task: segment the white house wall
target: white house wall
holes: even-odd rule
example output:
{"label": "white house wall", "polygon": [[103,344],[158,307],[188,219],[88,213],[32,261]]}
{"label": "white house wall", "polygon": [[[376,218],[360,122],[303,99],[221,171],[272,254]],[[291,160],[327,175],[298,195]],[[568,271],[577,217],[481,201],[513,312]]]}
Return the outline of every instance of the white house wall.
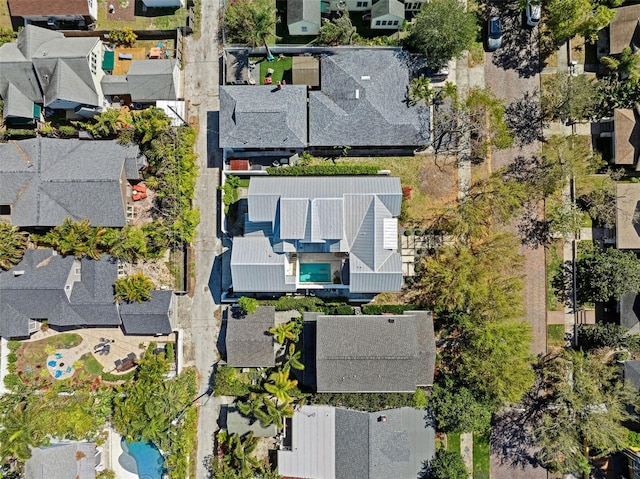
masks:
{"label": "white house wall", "polygon": [[330,7],[331,11],[337,11],[339,4],[345,4],[345,9],[349,11],[368,11],[372,8],[373,0],[330,0]]}
{"label": "white house wall", "polygon": [[396,17],[398,16],[387,14],[389,15],[385,15],[371,19],[371,24],[370,28],[375,29],[398,30],[402,25],[404,18]]}
{"label": "white house wall", "polygon": [[[320,25],[307,21],[300,21],[288,25],[289,33],[291,35],[317,35],[320,29]],[[304,31],[304,27],[306,27],[306,31]]]}
{"label": "white house wall", "polygon": [[88,8],[90,17],[95,21],[97,21],[98,15],[98,0],[87,0],[88,4]]}

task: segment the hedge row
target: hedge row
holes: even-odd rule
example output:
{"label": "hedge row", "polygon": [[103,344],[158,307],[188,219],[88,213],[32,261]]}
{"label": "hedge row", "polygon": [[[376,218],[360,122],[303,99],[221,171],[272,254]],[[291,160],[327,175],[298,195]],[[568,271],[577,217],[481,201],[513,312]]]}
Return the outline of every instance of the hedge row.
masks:
{"label": "hedge row", "polygon": [[36,130],[28,129],[9,129],[0,132],[0,140],[7,140],[15,138],[36,138],[37,134]]}
{"label": "hedge row", "polygon": [[329,164],[331,165],[297,165],[286,167],[268,167],[267,171],[269,175],[278,176],[320,176],[343,175],[376,175],[380,169],[377,166],[367,165]]}
{"label": "hedge row", "polygon": [[133,378],[135,373],[135,369],[130,371],[126,373],[122,374],[102,373],[102,379],[105,381],[116,382],[114,381],[127,380]]}
{"label": "hedge row", "polygon": [[369,315],[374,315],[386,313],[395,314],[402,314],[406,311],[416,310],[420,309],[414,305],[402,305],[392,304],[384,305],[372,304],[370,305],[366,305],[362,307],[363,313]]}

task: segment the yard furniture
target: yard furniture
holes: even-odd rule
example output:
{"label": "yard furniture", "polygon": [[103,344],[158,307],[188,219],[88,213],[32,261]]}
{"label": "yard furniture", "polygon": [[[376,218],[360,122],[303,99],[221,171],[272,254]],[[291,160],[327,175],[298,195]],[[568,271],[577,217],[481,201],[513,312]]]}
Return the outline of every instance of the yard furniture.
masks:
{"label": "yard furniture", "polygon": [[144,184],[140,183],[133,186],[133,190],[136,191],[143,193],[146,193],[147,189],[147,188]]}
{"label": "yard furniture", "polygon": [[267,85],[272,84],[272,80],[273,81],[271,77],[265,77],[264,80],[264,84]]}

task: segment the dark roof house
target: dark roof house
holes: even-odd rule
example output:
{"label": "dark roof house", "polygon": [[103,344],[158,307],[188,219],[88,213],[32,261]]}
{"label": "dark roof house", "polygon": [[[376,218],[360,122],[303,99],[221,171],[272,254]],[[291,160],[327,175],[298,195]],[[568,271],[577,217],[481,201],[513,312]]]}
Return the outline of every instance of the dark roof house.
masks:
{"label": "dark roof house", "polygon": [[625,382],[628,382],[631,386],[637,390],[640,390],[640,361],[636,360],[629,360],[623,362],[623,375]]}
{"label": "dark roof house", "polygon": [[274,337],[267,331],[275,325],[275,308],[271,306],[259,306],[254,313],[246,314],[241,314],[237,311],[229,315],[226,321],[226,349],[227,365],[234,367],[275,367]]}
{"label": "dark roof house", "polygon": [[69,443],[58,443],[45,447],[31,448],[31,457],[26,461],[25,466],[26,477],[30,479],[94,479],[96,474],[95,470],[99,456],[94,443],[84,442],[71,442]]}
{"label": "dark roof house", "polygon": [[614,17],[611,21],[609,27],[609,54],[613,55],[617,55],[626,47],[631,47],[635,51],[640,45],[640,30],[638,27],[638,22],[640,18],[640,5],[630,5],[613,9],[615,13]]}
{"label": "dark roof house", "polygon": [[257,176],[250,181],[248,196],[248,213],[245,223],[245,236],[234,238],[231,259],[231,269],[234,291],[248,293],[273,292],[291,292],[310,289],[339,289],[345,293],[377,293],[383,291],[399,291],[403,282],[401,257],[398,251],[398,232],[397,217],[400,212],[402,195],[399,178],[377,175],[354,177],[291,177]]}
{"label": "dark roof house", "polygon": [[40,138],[17,141],[0,144],[0,204],[11,210],[8,219],[12,224],[22,227],[56,226],[62,223],[65,218],[70,217],[75,220],[88,219],[94,225],[109,227],[121,227],[126,225],[126,180],[139,180],[139,171],[146,161],[136,146],[123,146],[114,141],[89,141]]}
{"label": "dark roof house", "polygon": [[103,101],[103,96],[100,81],[104,73],[100,67],[104,48],[98,37],[78,37],[66,38],[62,33],[37,27],[32,25],[28,25],[19,33],[17,42],[0,45],[0,97],[11,106],[3,111],[4,118],[18,118],[33,119],[40,114],[33,109],[37,106],[63,110],[91,116],[101,110]]}
{"label": "dark roof house", "polygon": [[281,476],[314,479],[416,479],[423,468],[424,462],[432,459],[435,454],[435,431],[426,411],[407,407],[371,413],[335,408],[327,406],[302,406],[294,415],[286,432],[285,444],[291,444],[278,451],[278,472]]}
{"label": "dark roof house", "polygon": [[329,316],[318,313],[305,313],[303,327],[303,345],[305,370],[301,371],[302,383],[321,393],[326,392],[342,393],[353,392],[413,392],[419,386],[429,386],[433,384],[436,350],[432,316],[431,312],[421,311],[410,311],[403,315],[383,316]]}
{"label": "dark roof house", "polygon": [[39,329],[40,322],[46,320],[52,328],[104,327],[116,327],[124,323],[125,333],[150,335],[171,333],[172,328],[172,291],[154,291],[151,300],[141,303],[117,305],[114,301],[114,284],[118,274],[118,266],[116,261],[106,255],[97,261],[87,258],[78,259],[71,256],[61,256],[49,249],[28,249],[20,263],[7,271],[0,271],[0,335],[5,338],[26,337]]}

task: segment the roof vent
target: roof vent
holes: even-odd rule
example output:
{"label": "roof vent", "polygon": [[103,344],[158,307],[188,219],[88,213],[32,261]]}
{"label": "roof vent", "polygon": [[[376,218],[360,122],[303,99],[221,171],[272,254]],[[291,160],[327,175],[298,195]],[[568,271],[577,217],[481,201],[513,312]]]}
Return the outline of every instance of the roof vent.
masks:
{"label": "roof vent", "polygon": [[385,415],[381,415],[380,417],[379,415],[378,422],[386,422],[387,420],[387,416]]}
{"label": "roof vent", "polygon": [[393,318],[388,318],[388,322],[392,324],[395,323],[395,319]]}
{"label": "roof vent", "polygon": [[47,51],[46,50],[42,52],[42,56],[47,56]]}
{"label": "roof vent", "polygon": [[360,95],[360,93],[359,89],[356,89],[355,92],[355,98],[358,99],[359,99]]}
{"label": "roof vent", "polygon": [[25,273],[25,271],[23,270],[19,271],[15,271],[14,270],[13,275],[17,277],[18,276],[24,275]]}
{"label": "roof vent", "polygon": [[361,80],[369,80],[371,79],[369,75],[363,75],[362,77],[361,75]]}

